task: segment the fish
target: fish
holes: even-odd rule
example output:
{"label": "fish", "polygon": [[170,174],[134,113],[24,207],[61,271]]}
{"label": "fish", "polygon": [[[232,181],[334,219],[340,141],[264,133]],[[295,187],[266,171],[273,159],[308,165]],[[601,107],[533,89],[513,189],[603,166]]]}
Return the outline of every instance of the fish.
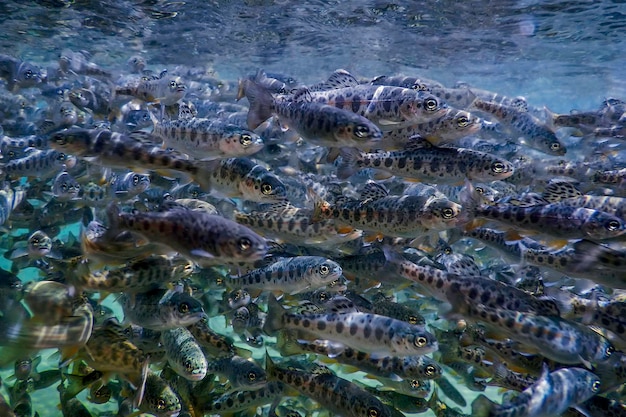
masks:
{"label": "fish", "polygon": [[181,405],[180,400],[176,394],[166,382],[158,375],[148,370],[145,383],[145,391],[144,396],[139,408],[141,412],[149,413],[158,417],[177,417],[181,411]]}
{"label": "fish", "polygon": [[538,381],[512,400],[500,405],[494,404],[483,395],[479,396],[472,404],[472,415],[477,417],[496,416],[510,416],[547,417],[561,414],[569,407],[575,407],[594,396],[600,389],[601,383],[597,375],[583,368],[564,368],[551,372],[545,369]]}
{"label": "fish", "polygon": [[616,216],[597,210],[577,207],[562,203],[536,204],[528,206],[504,203],[484,204],[480,202],[480,196],[476,194],[471,183],[466,181],[466,187],[461,197],[461,205],[466,209],[470,219],[480,217],[525,229],[544,233],[553,237],[570,239],[583,238],[595,240],[601,240],[621,236],[626,230],[626,225],[623,220]]}
{"label": "fish", "polygon": [[275,114],[286,124],[304,138],[314,144],[325,146],[352,146],[364,148],[368,148],[379,142],[382,137],[382,132],[376,125],[366,118],[350,111],[337,108],[333,106],[313,101],[305,91],[290,99],[285,98],[279,99],[274,98],[267,90],[249,79],[240,82],[240,97],[245,96],[250,103],[250,107],[247,118],[247,124],[250,129],[255,129],[268,119]]}
{"label": "fish", "polygon": [[44,179],[54,176],[57,172],[67,168],[72,168],[76,165],[76,160],[73,156],[54,150],[39,150],[31,147],[26,156],[18,159],[12,160],[0,167],[0,171],[11,178],[30,177],[36,177]]}
{"label": "fish", "polygon": [[339,224],[346,225],[366,231],[377,232],[390,236],[405,237],[415,237],[428,231],[439,231],[454,228],[464,221],[461,210],[461,206],[444,198],[429,198],[413,195],[391,196],[384,187],[374,182],[368,182],[362,190],[359,199],[340,198],[333,205],[322,201],[316,203],[314,218],[325,219],[332,219]]}
{"label": "fish", "polygon": [[164,348],[168,363],[177,374],[190,381],[197,381],[201,380],[207,375],[208,369],[208,363],[206,358],[191,332],[184,327],[177,327],[164,330],[161,334],[161,342]]}
{"label": "fish", "polygon": [[134,295],[133,300],[127,295],[123,295],[120,301],[124,311],[125,319],[146,328],[154,330],[167,330],[182,326],[187,326],[192,324],[202,318],[205,314],[201,303],[189,295],[177,289],[164,291],[158,289],[148,292]]}
{"label": "fish", "polygon": [[46,77],[42,70],[30,62],[24,61],[9,55],[4,54],[0,54],[0,78],[2,78],[6,81],[8,91],[15,91],[24,88],[36,87],[46,82]]}
{"label": "fish", "polygon": [[162,104],[164,106],[169,106],[174,104],[184,98],[187,91],[187,86],[180,76],[169,76],[165,70],[157,77],[151,78],[147,77],[143,77],[135,83],[120,87],[115,88],[115,96],[124,95],[132,96],[146,102]]}
{"label": "fish", "polygon": [[158,121],[155,116],[150,113],[154,124],[152,134],[163,139],[163,146],[188,154],[195,159],[207,159],[250,156],[260,151],[264,145],[263,139],[253,131],[217,120],[202,118],[181,118],[171,121]]}
{"label": "fish", "polygon": [[359,170],[366,168],[375,168],[405,178],[418,180],[423,182],[450,183],[460,183],[467,179],[478,181],[491,181],[508,178],[514,173],[513,165],[508,161],[493,155],[465,148],[437,147],[418,137],[414,138],[403,150],[397,151],[366,153],[353,148],[343,148],[341,152],[342,159],[337,168],[337,176],[341,179],[348,178]]}
{"label": "fish", "polygon": [[270,295],[267,316],[263,329],[267,334],[275,334],[278,330],[287,329],[298,331],[304,338],[325,339],[369,353],[374,357],[393,354],[399,356],[406,356],[414,354],[426,354],[437,350],[438,344],[434,337],[421,326],[411,324],[398,320],[380,315],[356,312],[346,313],[311,314],[299,314],[286,311],[273,295]]}
{"label": "fish", "polygon": [[515,133],[524,137],[524,144],[532,148],[551,155],[560,156],[565,155],[566,151],[566,147],[546,125],[528,112],[519,110],[518,108],[492,102],[486,101],[477,98],[471,103],[471,108],[475,109],[494,116],[498,120],[503,123]]}
{"label": "fish", "polygon": [[267,253],[267,244],[265,239],[246,227],[218,215],[213,215],[187,209],[175,209],[164,212],[126,213],[121,212],[115,204],[109,204],[107,211],[110,227],[110,234],[115,235],[121,231],[126,230],[139,234],[151,241],[170,248],[190,260],[198,264],[207,266],[222,262],[253,261],[261,258]]}
{"label": "fish", "polygon": [[266,267],[257,269],[238,277],[231,277],[227,279],[227,286],[235,288],[242,287],[249,289],[280,291],[289,294],[296,294],[308,290],[312,290],[339,279],[342,275],[342,270],[339,264],[327,258],[316,256],[301,256],[279,260]]}
{"label": "fish", "polygon": [[208,362],[208,372],[226,378],[230,384],[231,390],[251,390],[260,388],[268,382],[266,376],[265,370],[254,362],[254,360],[248,359],[235,355],[236,356],[215,359]]}
{"label": "fish", "polygon": [[266,370],[269,380],[282,382],[292,387],[301,393],[315,400],[333,413],[349,417],[383,417],[392,415],[390,409],[380,401],[377,397],[354,384],[329,372],[313,373],[294,368],[287,369],[276,366],[266,353]]}

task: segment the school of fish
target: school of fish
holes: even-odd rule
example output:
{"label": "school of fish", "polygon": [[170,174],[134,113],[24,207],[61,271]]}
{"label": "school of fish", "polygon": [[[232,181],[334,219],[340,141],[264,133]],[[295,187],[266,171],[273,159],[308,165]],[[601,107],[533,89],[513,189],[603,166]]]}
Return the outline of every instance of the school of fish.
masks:
{"label": "school of fish", "polygon": [[[152,68],[144,56],[131,56],[124,68],[109,68],[93,61],[87,51],[62,50],[56,63],[30,62],[0,53],[0,213],[2,265],[0,285],[0,417],[65,416],[319,416],[376,417],[415,415],[497,417],[626,416],[623,392],[626,382],[626,101],[609,97],[593,109],[558,115],[537,103],[464,84],[447,86],[416,74],[353,74],[341,68],[307,84],[296,81],[297,74],[267,73],[262,69],[232,81],[198,67]],[[56,410],[35,400],[39,391],[58,399]],[[498,394],[484,395],[488,387],[499,387]]]}

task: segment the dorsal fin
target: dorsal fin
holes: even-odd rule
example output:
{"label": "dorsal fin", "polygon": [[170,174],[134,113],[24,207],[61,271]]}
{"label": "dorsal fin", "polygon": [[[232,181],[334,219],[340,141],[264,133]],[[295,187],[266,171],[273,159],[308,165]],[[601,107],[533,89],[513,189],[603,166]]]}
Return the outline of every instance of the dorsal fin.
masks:
{"label": "dorsal fin", "polygon": [[178,119],[183,120],[190,119],[194,118],[194,112],[190,105],[186,103],[181,103],[179,106],[179,110]]}
{"label": "dorsal fin", "polygon": [[362,201],[372,201],[380,199],[388,196],[389,194],[387,189],[382,185],[372,181],[370,181],[364,186],[360,192],[360,196]]}
{"label": "dorsal fin", "polygon": [[335,89],[340,88],[351,87],[359,85],[358,80],[351,74],[347,71],[343,69],[338,69],[331,74],[328,79],[324,84],[329,89]]}
{"label": "dorsal fin", "polygon": [[543,198],[551,202],[557,202],[566,199],[570,198],[574,198],[582,196],[582,194],[571,182],[563,181],[553,181],[546,185],[544,192],[542,194]]}
{"label": "dorsal fin", "polygon": [[295,102],[313,102],[310,90],[306,87],[302,87],[297,90],[296,91],[293,95],[292,100]]}
{"label": "dorsal fin", "polygon": [[428,141],[419,135],[416,135],[409,138],[409,139],[405,145],[403,150],[409,151],[413,151],[433,148],[434,146]]}

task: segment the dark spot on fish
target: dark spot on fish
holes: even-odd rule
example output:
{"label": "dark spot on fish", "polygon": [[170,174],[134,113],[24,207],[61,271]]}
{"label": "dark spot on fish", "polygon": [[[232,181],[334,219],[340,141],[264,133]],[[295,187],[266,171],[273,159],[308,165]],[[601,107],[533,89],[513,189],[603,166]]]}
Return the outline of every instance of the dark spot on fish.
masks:
{"label": "dark spot on fish", "polygon": [[324,330],[326,327],[326,322],[325,322],[322,320],[321,320],[317,322],[317,329],[320,330]]}
{"label": "dark spot on fish", "polygon": [[372,332],[372,330],[371,326],[367,325],[364,328],[364,337],[368,339]]}
{"label": "dark spot on fish", "polygon": [[383,329],[380,327],[376,327],[374,331],[374,335],[376,339],[377,340],[381,340],[383,336]]}
{"label": "dark spot on fish", "polygon": [[351,105],[353,113],[358,113],[359,110],[361,105],[360,98],[359,96],[355,95],[352,100],[352,105]]}
{"label": "dark spot on fish", "polygon": [[336,333],[342,333],[344,329],[344,325],[343,322],[339,321],[336,324]]}
{"label": "dark spot on fish", "polygon": [[356,323],[352,323],[350,326],[349,331],[350,335],[355,336],[358,330],[358,325]]}

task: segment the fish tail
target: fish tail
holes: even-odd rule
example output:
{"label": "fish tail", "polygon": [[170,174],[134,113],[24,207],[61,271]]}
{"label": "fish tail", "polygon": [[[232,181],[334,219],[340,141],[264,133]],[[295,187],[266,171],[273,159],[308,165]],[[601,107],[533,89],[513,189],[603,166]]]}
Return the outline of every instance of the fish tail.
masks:
{"label": "fish tail", "polygon": [[265,369],[268,380],[268,381],[275,380],[276,376],[276,371],[277,369],[275,364],[269,355],[269,354],[266,350],[265,361]]}
{"label": "fish tail", "polygon": [[197,182],[201,189],[208,192],[212,188],[211,179],[211,173],[219,168],[220,163],[220,159],[216,159],[214,160],[201,161],[197,161],[193,164],[197,167],[197,172],[193,176],[194,181]]}
{"label": "fish tail", "polygon": [[363,153],[356,148],[347,148],[341,148],[340,155],[342,159],[337,168],[337,177],[340,179],[346,179],[353,175],[358,169],[359,162],[363,160]]}
{"label": "fish tail", "polygon": [[472,406],[472,417],[488,417],[493,415],[492,411],[494,407],[495,403],[488,399],[484,394],[480,394],[472,403],[471,408]]}
{"label": "fish tail", "polygon": [[477,207],[481,204],[481,196],[468,179],[466,179],[465,184],[459,195],[459,201],[462,206],[462,212],[460,222],[461,224],[465,224],[470,222],[475,219],[476,211]]}
{"label": "fish tail", "polygon": [[120,211],[119,207],[116,203],[112,202],[108,204],[106,210],[106,214],[108,222],[108,229],[107,234],[114,236],[118,235],[120,230],[120,224],[119,219]]}
{"label": "fish tail", "polygon": [[263,327],[263,331],[269,335],[273,335],[281,329],[283,328],[282,320],[283,314],[285,310],[273,294],[270,294],[268,302],[268,306],[266,319]]}
{"label": "fish tail", "polygon": [[237,96],[238,99],[244,96],[248,99],[250,105],[247,117],[247,121],[249,129],[254,129],[271,117],[274,105],[274,99],[269,91],[250,79],[239,80],[239,88]]}

